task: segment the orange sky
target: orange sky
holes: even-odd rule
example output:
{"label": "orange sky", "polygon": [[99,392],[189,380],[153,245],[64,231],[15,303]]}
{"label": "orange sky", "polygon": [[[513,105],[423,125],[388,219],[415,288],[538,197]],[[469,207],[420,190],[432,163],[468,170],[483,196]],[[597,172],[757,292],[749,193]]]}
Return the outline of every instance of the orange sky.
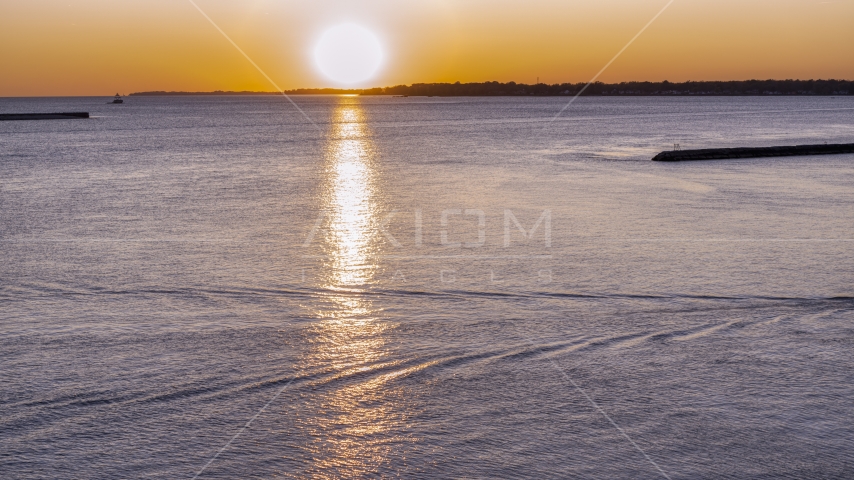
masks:
{"label": "orange sky", "polygon": [[[310,52],[324,28],[343,22],[358,23],[378,34],[388,57],[382,72],[363,86],[424,82],[500,80],[532,83],[537,79],[549,83],[589,81],[668,1],[664,0],[404,0],[329,1],[263,0],[195,0],[282,88],[337,86],[317,73]],[[150,90],[270,90],[274,89],[186,0],[9,0],[0,2],[0,96],[79,95],[105,95]],[[854,0],[677,0],[599,79],[608,82],[631,80],[669,81],[786,78],[854,78]]]}

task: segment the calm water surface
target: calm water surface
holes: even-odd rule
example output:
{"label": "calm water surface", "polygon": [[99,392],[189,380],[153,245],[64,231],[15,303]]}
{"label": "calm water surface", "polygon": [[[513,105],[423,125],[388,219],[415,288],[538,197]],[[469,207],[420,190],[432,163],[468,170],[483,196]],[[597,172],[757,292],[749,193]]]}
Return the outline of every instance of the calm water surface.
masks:
{"label": "calm water surface", "polygon": [[0,123],[0,478],[194,478],[386,478],[852,478],[854,468],[854,155],[659,164],[648,159],[663,149],[854,141],[854,98],[582,98],[559,121],[548,122],[567,99],[297,97],[313,124],[278,97],[130,97],[124,105],[106,105],[107,98],[0,99],[0,111],[91,111],[92,120]]}

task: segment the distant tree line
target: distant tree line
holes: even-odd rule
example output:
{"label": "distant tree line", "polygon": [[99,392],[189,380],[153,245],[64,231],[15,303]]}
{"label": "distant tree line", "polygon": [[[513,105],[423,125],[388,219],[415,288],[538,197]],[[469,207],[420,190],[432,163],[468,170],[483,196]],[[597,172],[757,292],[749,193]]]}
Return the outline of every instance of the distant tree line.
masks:
{"label": "distant tree line", "polygon": [[[583,90],[583,96],[648,96],[701,95],[716,96],[762,95],[854,95],[854,81],[836,80],[748,80],[744,81],[691,81],[682,83],[660,82],[627,82],[610,84],[597,82],[584,89],[586,83],[542,84],[526,84],[490,82],[476,83],[422,83],[365,89],[349,89],[317,88],[289,90],[284,92],[289,95],[322,94],[344,94],[410,96],[574,96]],[[212,92],[156,92],[131,93],[135,96],[191,95],[280,95],[281,92],[218,91]]]}
{"label": "distant tree line", "polygon": [[[854,95],[854,82],[841,80],[749,80],[745,81],[691,81],[682,83],[660,82],[626,82],[615,84],[596,82],[583,91],[582,95],[599,96],[710,95]],[[402,85],[390,87],[366,89],[359,92],[363,95],[451,96],[575,96],[584,89],[586,83],[542,84],[530,85],[526,84],[490,82],[478,83],[456,83],[414,84],[410,86]]]}

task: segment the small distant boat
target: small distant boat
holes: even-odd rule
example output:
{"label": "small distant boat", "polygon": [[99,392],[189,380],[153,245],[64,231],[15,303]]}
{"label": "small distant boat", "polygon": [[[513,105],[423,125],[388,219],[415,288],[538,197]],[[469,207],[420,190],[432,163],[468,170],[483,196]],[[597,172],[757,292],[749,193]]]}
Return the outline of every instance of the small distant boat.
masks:
{"label": "small distant boat", "polygon": [[123,100],[119,94],[117,93],[115,96],[114,100],[110,103],[117,104],[122,104],[123,102]]}

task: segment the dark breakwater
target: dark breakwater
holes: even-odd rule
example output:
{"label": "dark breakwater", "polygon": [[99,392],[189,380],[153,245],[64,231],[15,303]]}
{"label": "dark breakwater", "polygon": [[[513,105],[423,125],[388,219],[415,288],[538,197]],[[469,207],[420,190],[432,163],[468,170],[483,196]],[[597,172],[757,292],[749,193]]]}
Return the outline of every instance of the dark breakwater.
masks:
{"label": "dark breakwater", "polygon": [[662,152],[655,156],[652,160],[657,161],[680,161],[703,160],[730,159],[791,156],[820,155],[854,153],[854,144],[822,144],[818,145],[807,145],[745,148],[728,148],[668,151]]}
{"label": "dark breakwater", "polygon": [[24,113],[0,114],[0,121],[23,120],[37,120],[60,119],[66,119],[89,118],[89,112],[64,112],[62,113]]}

